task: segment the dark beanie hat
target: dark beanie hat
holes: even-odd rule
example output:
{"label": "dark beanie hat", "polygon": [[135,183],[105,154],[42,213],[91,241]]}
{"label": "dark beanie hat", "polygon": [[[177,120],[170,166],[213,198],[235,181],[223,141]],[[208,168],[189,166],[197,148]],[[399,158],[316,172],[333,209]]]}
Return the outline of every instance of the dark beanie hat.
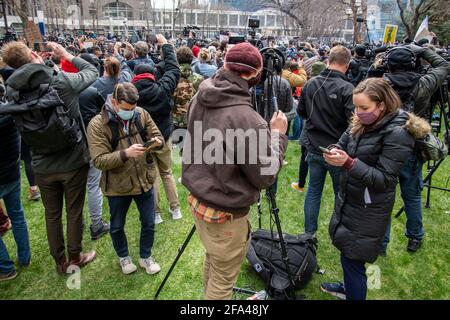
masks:
{"label": "dark beanie hat", "polygon": [[84,60],[97,67],[99,66],[99,61],[96,57],[95,59],[91,54],[87,53],[83,53],[80,55],[80,59],[81,58]]}
{"label": "dark beanie hat", "polygon": [[359,56],[365,56],[366,48],[364,45],[358,44],[355,48],[355,53]]}
{"label": "dark beanie hat", "polygon": [[146,64],[138,64],[134,69],[134,74],[137,75],[145,73],[148,73],[153,74],[154,72],[154,70],[150,65]]}
{"label": "dark beanie hat", "polygon": [[263,59],[258,49],[254,46],[247,42],[237,44],[227,51],[225,58],[225,63],[231,63],[227,66],[229,70],[240,73],[248,73],[256,71],[254,69],[239,64],[247,65],[256,69],[260,69],[263,64]]}
{"label": "dark beanie hat", "polygon": [[392,51],[387,54],[388,65],[395,66],[406,66],[411,65],[411,64],[414,59],[414,55],[410,49],[399,47],[392,50]]}

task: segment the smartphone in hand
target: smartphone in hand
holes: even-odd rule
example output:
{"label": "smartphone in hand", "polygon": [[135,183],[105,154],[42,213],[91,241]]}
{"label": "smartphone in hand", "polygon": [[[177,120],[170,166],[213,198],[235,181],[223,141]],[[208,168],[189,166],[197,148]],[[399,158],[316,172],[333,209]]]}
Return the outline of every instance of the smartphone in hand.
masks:
{"label": "smartphone in hand", "polygon": [[331,151],[326,148],[320,146],[318,147],[321,152],[322,150],[322,153],[325,153],[331,155],[332,153]]}
{"label": "smartphone in hand", "polygon": [[145,149],[146,147],[146,152],[150,151],[153,146],[157,143],[157,140],[147,140],[149,141],[145,142],[143,146],[144,146]]}

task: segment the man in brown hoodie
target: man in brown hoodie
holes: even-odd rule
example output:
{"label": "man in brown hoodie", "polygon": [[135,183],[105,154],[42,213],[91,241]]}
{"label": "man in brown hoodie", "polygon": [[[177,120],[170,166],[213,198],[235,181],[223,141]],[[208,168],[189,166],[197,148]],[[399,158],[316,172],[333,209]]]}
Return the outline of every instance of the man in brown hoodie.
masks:
{"label": "man in brown hoodie", "polygon": [[263,64],[262,58],[258,50],[247,42],[231,47],[226,56],[224,66],[214,77],[203,82],[189,109],[187,133],[184,146],[182,182],[190,192],[188,200],[193,213],[198,234],[206,250],[204,268],[204,277],[205,299],[231,299],[233,287],[238,277],[241,265],[248,249],[250,230],[248,215],[250,208],[257,200],[261,191],[273,184],[281,167],[287,145],[287,119],[281,111],[274,114],[269,128],[267,122],[253,109],[249,89],[260,81]]}

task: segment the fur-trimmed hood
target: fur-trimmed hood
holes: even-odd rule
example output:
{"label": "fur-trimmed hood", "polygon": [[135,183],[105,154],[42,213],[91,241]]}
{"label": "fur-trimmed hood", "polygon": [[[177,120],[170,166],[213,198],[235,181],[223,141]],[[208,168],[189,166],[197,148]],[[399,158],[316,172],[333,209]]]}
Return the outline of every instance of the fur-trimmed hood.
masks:
{"label": "fur-trimmed hood", "polygon": [[409,119],[406,123],[404,127],[408,130],[415,139],[420,139],[431,132],[431,125],[424,119],[418,116],[417,116],[413,113],[408,113]]}

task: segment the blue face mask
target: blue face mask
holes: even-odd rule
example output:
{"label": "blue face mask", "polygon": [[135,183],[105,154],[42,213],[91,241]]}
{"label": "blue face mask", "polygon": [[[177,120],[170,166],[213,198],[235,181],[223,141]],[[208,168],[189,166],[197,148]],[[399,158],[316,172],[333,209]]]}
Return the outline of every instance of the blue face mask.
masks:
{"label": "blue face mask", "polygon": [[134,114],[134,110],[128,110],[130,111],[123,110],[121,109],[117,114],[121,119],[127,121],[133,118]]}

